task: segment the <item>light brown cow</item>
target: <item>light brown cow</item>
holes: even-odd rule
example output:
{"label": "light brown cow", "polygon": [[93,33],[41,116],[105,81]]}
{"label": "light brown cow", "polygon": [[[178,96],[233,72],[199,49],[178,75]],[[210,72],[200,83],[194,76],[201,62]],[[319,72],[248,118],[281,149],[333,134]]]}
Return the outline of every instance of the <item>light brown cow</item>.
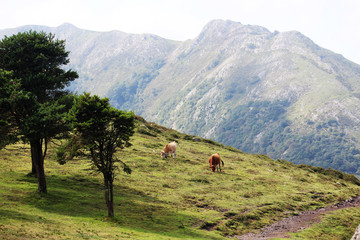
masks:
{"label": "light brown cow", "polygon": [[166,158],[169,154],[175,158],[176,154],[177,147],[177,143],[175,141],[167,144],[166,145],[164,149],[161,153],[161,157],[164,158]]}
{"label": "light brown cow", "polygon": [[221,173],[221,166],[220,166],[222,162],[222,166],[224,166],[224,162],[221,159],[219,153],[217,153],[212,155],[211,155],[209,159],[210,168],[212,169],[212,172],[215,172],[215,169],[216,167],[218,172],[220,170]]}

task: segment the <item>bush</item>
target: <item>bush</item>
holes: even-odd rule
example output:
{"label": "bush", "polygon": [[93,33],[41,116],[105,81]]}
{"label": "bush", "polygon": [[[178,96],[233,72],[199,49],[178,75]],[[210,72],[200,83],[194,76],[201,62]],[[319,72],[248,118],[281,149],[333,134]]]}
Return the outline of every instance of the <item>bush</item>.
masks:
{"label": "bush", "polygon": [[222,146],[222,145],[210,139],[203,139],[202,141],[206,143],[211,144],[217,146]]}
{"label": "bush", "polygon": [[202,229],[204,229],[209,230],[213,228],[213,227],[217,225],[217,222],[206,221],[204,222],[200,225],[201,230]]}
{"label": "bush", "polygon": [[152,133],[144,127],[139,127],[141,128],[137,128],[137,131],[138,133],[154,137],[158,136],[156,134]]}

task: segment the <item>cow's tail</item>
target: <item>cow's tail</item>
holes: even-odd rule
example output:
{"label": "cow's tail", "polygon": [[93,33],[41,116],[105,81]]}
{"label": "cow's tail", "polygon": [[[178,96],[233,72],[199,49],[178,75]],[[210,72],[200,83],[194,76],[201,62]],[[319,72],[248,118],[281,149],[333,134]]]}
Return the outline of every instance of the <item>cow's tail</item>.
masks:
{"label": "cow's tail", "polygon": [[224,163],[221,159],[222,165],[224,168]]}

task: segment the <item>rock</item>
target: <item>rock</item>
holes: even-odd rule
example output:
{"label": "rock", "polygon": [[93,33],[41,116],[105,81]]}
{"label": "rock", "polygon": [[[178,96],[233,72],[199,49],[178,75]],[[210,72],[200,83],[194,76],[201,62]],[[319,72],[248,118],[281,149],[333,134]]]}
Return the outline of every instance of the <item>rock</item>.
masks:
{"label": "rock", "polygon": [[353,240],[360,240],[360,224],[355,231],[355,232],[352,238],[350,239]]}

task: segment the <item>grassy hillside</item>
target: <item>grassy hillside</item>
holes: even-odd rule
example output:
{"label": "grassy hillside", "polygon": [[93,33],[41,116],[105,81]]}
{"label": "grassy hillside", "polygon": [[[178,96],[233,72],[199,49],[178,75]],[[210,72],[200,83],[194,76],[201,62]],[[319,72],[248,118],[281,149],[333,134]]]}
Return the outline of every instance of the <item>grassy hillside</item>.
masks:
{"label": "grassy hillside", "polygon": [[[31,167],[29,146],[21,144],[13,145],[0,151],[0,239],[198,239],[220,239],[253,231],[287,216],[295,215],[304,210],[320,208],[349,198],[358,194],[360,189],[360,182],[352,176],[336,171],[294,164],[281,160],[273,160],[264,155],[247,154],[233,148],[223,146],[212,141],[180,133],[139,119],[137,123],[136,133],[132,140],[133,146],[120,153],[119,157],[132,168],[133,174],[119,173],[115,182],[115,219],[108,219],[104,200],[101,176],[92,174],[89,162],[81,159],[60,166],[50,154],[45,163],[48,185],[48,195],[36,194],[37,180],[27,174]],[[360,219],[360,209],[352,209],[349,222],[349,211],[342,210],[306,232],[296,235],[297,239],[311,239],[319,232],[328,239],[349,239]],[[160,152],[165,144],[173,139],[179,142],[178,153],[176,159],[160,159]],[[209,156],[216,152],[220,153],[225,164],[222,172],[211,173],[207,161]],[[327,231],[329,224],[325,221],[330,221],[337,228]]]}

